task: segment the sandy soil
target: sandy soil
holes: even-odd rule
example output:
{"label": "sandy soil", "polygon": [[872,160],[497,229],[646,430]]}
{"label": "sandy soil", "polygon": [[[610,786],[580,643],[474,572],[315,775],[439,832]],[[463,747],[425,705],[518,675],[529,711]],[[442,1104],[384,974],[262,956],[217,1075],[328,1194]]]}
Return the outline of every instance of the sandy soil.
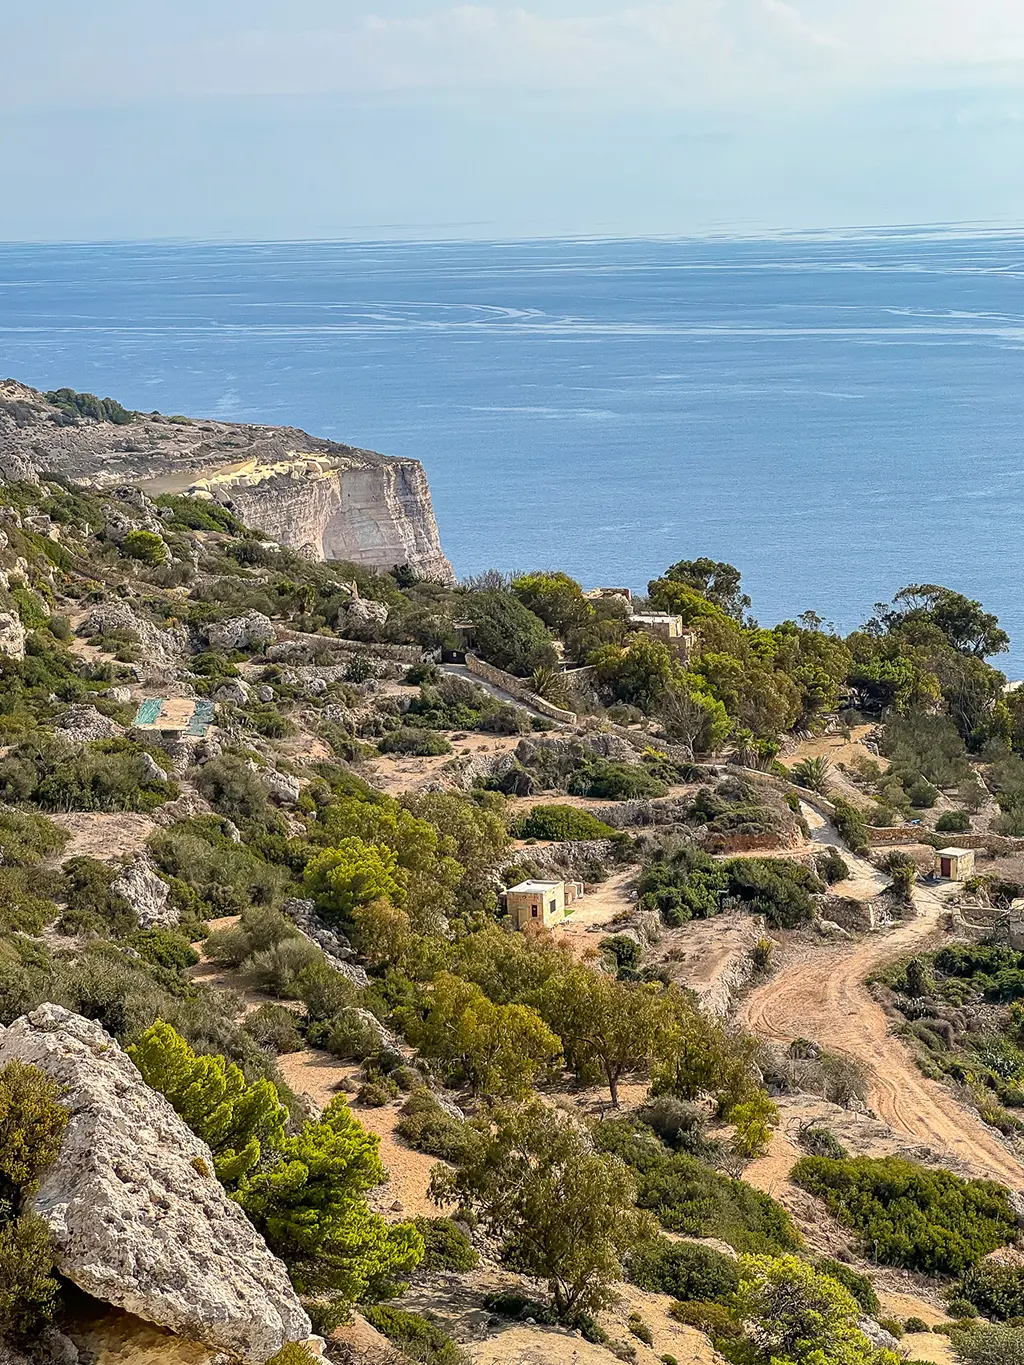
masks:
{"label": "sandy soil", "polygon": [[635,897],[631,888],[637,874],[634,867],[613,874],[604,882],[587,891],[578,908],[566,919],[551,929],[555,940],[566,942],[579,957],[596,950],[605,932],[612,932],[613,922],[620,916],[628,916],[635,906]]}
{"label": "sandy soil", "polygon": [[[1024,1188],[1024,1164],[1011,1154],[993,1131],[959,1105],[949,1092],[921,1075],[908,1048],[889,1034],[886,1016],[863,984],[868,975],[896,957],[927,947],[936,937],[946,904],[935,892],[919,887],[915,891],[917,917],[884,935],[872,936],[858,942],[807,948],[797,953],[769,982],[753,991],[740,1009],[740,1021],[756,1035],[781,1044],[802,1036],[861,1060],[870,1070],[872,1079],[869,1100],[876,1113],[896,1132],[939,1151],[948,1152],[979,1176],[1000,1179],[1016,1189]],[[858,881],[876,876],[868,864],[844,852]],[[832,832],[818,828],[822,842],[831,838]]]}
{"label": "sandy soil", "polygon": [[763,921],[751,914],[721,914],[709,920],[696,920],[677,929],[667,929],[648,955],[648,961],[667,965],[675,982],[697,993],[706,1009],[719,1016],[727,1014],[732,1006],[735,992],[749,980],[751,966],[750,951],[756,941],[765,935]]}
{"label": "sandy soil", "polygon": [[874,761],[884,771],[888,766],[888,760],[868,749],[866,741],[876,727],[869,725],[853,727],[849,741],[840,734],[818,736],[802,742],[779,756],[779,761],[789,769],[808,757],[826,757],[832,765],[827,784],[829,793],[842,796],[861,808],[868,809],[873,803],[869,795],[843,772],[842,768],[855,768],[863,760]]}
{"label": "sandy soil", "polygon": [[132,813],[67,812],[54,814],[50,817],[70,834],[69,842],[58,856],[59,862],[77,856],[87,856],[103,860],[113,860],[134,854],[142,850],[156,827],[154,821],[147,815]]}

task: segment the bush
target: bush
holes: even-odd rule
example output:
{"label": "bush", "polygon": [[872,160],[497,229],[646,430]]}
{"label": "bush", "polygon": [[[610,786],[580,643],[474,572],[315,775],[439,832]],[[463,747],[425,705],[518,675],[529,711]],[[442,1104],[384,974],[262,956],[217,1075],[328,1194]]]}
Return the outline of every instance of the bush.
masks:
{"label": "bush", "polygon": [[849,878],[850,874],[849,866],[835,847],[829,846],[827,850],[817,855],[815,859],[815,868],[819,877],[828,885],[833,885]]}
{"label": "bush", "polygon": [[626,1263],[626,1278],[644,1290],[669,1294],[679,1300],[699,1300],[726,1303],[736,1291],[739,1281],[739,1272],[735,1261],[720,1252],[694,1243],[670,1241],[666,1238],[659,1237],[640,1244],[630,1254]]}
{"label": "bush", "polygon": [[285,1054],[303,1050],[303,1041],[297,1025],[298,1021],[295,1012],[282,1005],[263,1004],[256,1010],[246,1015],[243,1026],[257,1044],[276,1054]]}
{"label": "bush", "polygon": [[928,1169],[898,1158],[833,1160],[819,1157],[804,1157],[793,1168],[792,1178],[797,1184],[823,1200],[838,1220],[860,1233],[865,1251],[880,1262],[934,1274],[961,1274],[994,1249],[1011,1241],[1015,1234],[1016,1224],[1006,1189],[992,1181],[964,1180],[946,1171]]}
{"label": "bush", "polygon": [[866,820],[860,811],[849,802],[837,796],[833,802],[835,825],[844,841],[851,851],[859,855],[866,855],[870,849]]}
{"label": "bush", "polygon": [[536,806],[519,822],[515,832],[517,838],[556,841],[601,839],[611,837],[616,833],[611,827],[598,820],[589,812],[575,807],[555,804]]}
{"label": "bush", "polygon": [[147,565],[154,566],[164,563],[168,556],[167,546],[160,534],[140,529],[136,529],[128,532],[121,544],[121,549],[124,554]]}
{"label": "bush", "polygon": [[966,833],[970,831],[971,825],[969,813],[963,810],[955,810],[941,813],[936,822],[935,826],[936,832],[947,833]]}
{"label": "bush", "polygon": [[34,1214],[24,1214],[14,1221],[0,1227],[0,1354],[4,1343],[29,1346],[38,1343],[40,1332],[53,1321],[59,1301],[59,1285],[53,1274],[54,1250],[48,1225]]}
{"label": "bush", "polygon": [[468,1136],[465,1123],[446,1112],[425,1088],[412,1093],[402,1106],[396,1132],[414,1149],[456,1164],[465,1152]]}
{"label": "bush", "polygon": [[357,1101],[369,1107],[384,1107],[399,1094],[399,1087],[390,1077],[376,1075],[363,1082],[356,1096]]}
{"label": "bush", "polygon": [[419,1314],[407,1312],[390,1306],[378,1305],[363,1308],[363,1315],[372,1326],[382,1333],[410,1358],[425,1365],[460,1365],[465,1358],[448,1335]]}
{"label": "bush", "polygon": [[669,1315],[677,1321],[702,1332],[709,1336],[715,1345],[737,1341],[742,1335],[742,1328],[728,1309],[719,1303],[694,1301],[673,1303],[669,1310]]}
{"label": "bush", "polygon": [[318,1357],[314,1357],[307,1347],[299,1343],[292,1343],[286,1345],[266,1362],[265,1365],[317,1365]]}
{"label": "bush", "polygon": [[800,1127],[796,1138],[800,1146],[811,1155],[837,1160],[847,1158],[848,1152],[829,1128],[819,1125],[808,1127]]}
{"label": "bush", "polygon": [[841,1262],[831,1259],[823,1259],[817,1263],[817,1269],[843,1285],[853,1296],[864,1313],[876,1318],[880,1310],[880,1303],[871,1280],[868,1276],[858,1272]]}
{"label": "bush", "polygon": [[966,1271],[958,1286],[960,1296],[987,1317],[1002,1321],[1014,1318],[1024,1318],[1024,1267],[1016,1264],[985,1260]]}
{"label": "bush", "polygon": [[398,729],[384,736],[378,743],[378,748],[382,754],[396,754],[421,757],[437,756],[452,753],[452,747],[449,741],[436,731],[412,727],[403,725]]}
{"label": "bush", "polygon": [[451,1219],[440,1217],[434,1218],[420,1217],[413,1220],[424,1242],[424,1255],[421,1265],[422,1269],[461,1272],[472,1270],[478,1262],[478,1256],[466,1234]]}
{"label": "bush", "polygon": [[979,1325],[950,1334],[959,1358],[966,1365],[1024,1365],[1024,1328],[1006,1326]]}

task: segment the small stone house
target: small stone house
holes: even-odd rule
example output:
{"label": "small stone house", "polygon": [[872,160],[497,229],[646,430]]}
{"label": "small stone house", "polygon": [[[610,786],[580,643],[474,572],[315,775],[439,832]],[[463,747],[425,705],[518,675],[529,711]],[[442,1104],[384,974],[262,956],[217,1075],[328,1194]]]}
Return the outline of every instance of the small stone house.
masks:
{"label": "small stone house", "polygon": [[972,876],[975,869],[975,851],[951,847],[938,851],[939,874],[942,879],[958,882],[963,881]]}
{"label": "small stone house", "polygon": [[528,926],[549,927],[563,920],[569,908],[583,896],[583,884],[578,882],[528,880],[509,888],[505,895],[506,907],[515,929],[522,930]]}

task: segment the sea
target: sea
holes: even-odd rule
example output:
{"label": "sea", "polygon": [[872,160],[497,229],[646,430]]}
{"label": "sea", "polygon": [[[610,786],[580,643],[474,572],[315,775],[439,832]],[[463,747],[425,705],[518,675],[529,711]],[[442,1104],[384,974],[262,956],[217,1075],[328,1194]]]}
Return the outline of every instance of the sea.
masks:
{"label": "sea", "polygon": [[498,569],[562,568],[589,586],[622,585],[638,590],[676,560],[707,556],[737,564],[762,625],[813,611],[847,632],[906,583],[937,582],[981,600],[1009,629],[1014,647],[997,662],[1012,678],[1024,677],[1024,235],[923,229],[749,239],[544,240],[513,242],[361,242],[0,245],[0,371],[42,389],[66,386],[117,398],[129,408],[299,426],[320,435],[424,462],[444,547],[460,577]]}

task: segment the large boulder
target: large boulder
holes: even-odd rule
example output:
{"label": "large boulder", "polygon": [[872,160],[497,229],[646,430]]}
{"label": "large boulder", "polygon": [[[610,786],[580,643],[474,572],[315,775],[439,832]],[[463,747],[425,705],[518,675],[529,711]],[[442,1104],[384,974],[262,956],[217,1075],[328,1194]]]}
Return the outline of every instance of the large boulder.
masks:
{"label": "large boulder", "polygon": [[19,618],[15,613],[7,612],[0,612],[0,654],[19,659],[23,659],[25,655],[25,649],[26,631]]}
{"label": "large boulder", "polygon": [[232,704],[238,706],[246,706],[252,699],[253,694],[251,686],[240,678],[231,678],[222,683],[213,694],[213,698],[216,702]]}
{"label": "large boulder", "polygon": [[91,1295],[192,1340],[239,1357],[247,1365],[261,1365],[287,1342],[307,1339],[311,1326],[284,1269],[213,1175],[211,1150],[187,1127],[164,1098],[147,1087],[131,1060],[99,1025],[49,1002],[0,1032],[0,1065],[15,1059],[37,1066],[64,1089],[64,1103],[72,1114],[58,1158],[44,1175],[33,1208],[51,1228],[58,1272]]}
{"label": "large boulder", "polygon": [[270,618],[254,609],[244,615],[210,624],[207,628],[207,638],[211,647],[227,650],[243,650],[252,649],[275,642],[276,634]]}
{"label": "large boulder", "polygon": [[349,603],[338,615],[337,628],[351,634],[357,638],[373,637],[376,633],[388,620],[389,610],[386,604],[370,599],[361,599],[357,598]]}
{"label": "large boulder", "polygon": [[139,858],[125,866],[111,886],[111,891],[123,897],[137,914],[140,928],[145,929],[172,926],[178,922],[180,912],[169,901],[169,888],[144,858]]}
{"label": "large boulder", "polygon": [[88,704],[74,704],[69,707],[55,726],[55,733],[75,743],[84,743],[97,740],[124,736],[124,728],[108,717],[104,716],[96,707]]}
{"label": "large boulder", "polygon": [[78,633],[84,635],[115,635],[121,632],[127,632],[139,640],[146,665],[153,667],[166,667],[177,663],[188,646],[188,631],[183,627],[161,629],[144,617],[139,615],[124,600],[113,599],[94,605],[86,619],[78,629]]}

